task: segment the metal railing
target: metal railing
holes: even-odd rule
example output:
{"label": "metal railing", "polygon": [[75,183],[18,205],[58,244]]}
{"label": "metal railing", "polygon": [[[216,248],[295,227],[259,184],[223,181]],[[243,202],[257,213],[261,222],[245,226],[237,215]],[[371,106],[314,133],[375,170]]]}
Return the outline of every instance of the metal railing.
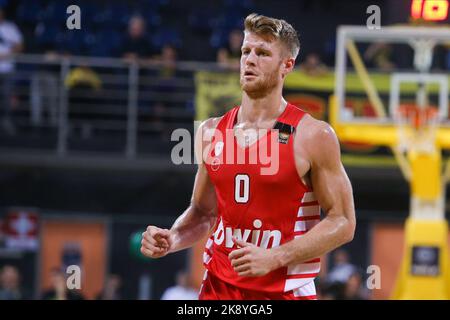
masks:
{"label": "metal railing", "polygon": [[[199,70],[220,70],[216,63],[178,62],[171,67],[161,63],[126,62],[122,59],[85,57],[53,57],[46,55],[25,54],[15,56],[15,71],[7,76],[13,89],[0,100],[0,116],[3,126],[0,136],[0,158],[6,159],[13,154],[38,154],[61,159],[69,159],[72,155],[94,156],[103,155],[111,159],[137,159],[145,156],[164,153],[170,144],[170,132],[176,128],[193,129],[195,88],[194,83],[194,73]],[[11,108],[8,117],[1,117],[5,108]],[[7,121],[9,130],[4,129]]]}

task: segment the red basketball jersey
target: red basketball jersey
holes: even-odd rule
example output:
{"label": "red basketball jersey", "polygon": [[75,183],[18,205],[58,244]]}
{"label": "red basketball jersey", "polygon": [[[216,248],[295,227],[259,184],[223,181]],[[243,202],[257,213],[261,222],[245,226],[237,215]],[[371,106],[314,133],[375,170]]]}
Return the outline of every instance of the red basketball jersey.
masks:
{"label": "red basketball jersey", "polygon": [[[294,131],[305,112],[291,104],[287,104],[286,108],[278,118],[275,127],[280,130],[270,130],[251,145],[245,147],[238,145],[232,130],[236,123],[239,106],[226,113],[218,123],[205,166],[215,188],[218,210],[218,219],[215,231],[207,242],[204,254],[204,263],[209,272],[223,281],[240,288],[268,292],[284,292],[295,290],[306,296],[311,295],[313,290],[296,290],[302,287],[314,289],[313,281],[320,270],[320,259],[316,259],[299,264],[281,268],[261,277],[241,277],[234,271],[228,258],[229,253],[237,248],[232,241],[233,236],[244,241],[253,243],[261,247],[270,248],[278,246],[304,234],[320,221],[320,208],[312,190],[303,183],[297,172],[294,159]],[[276,170],[266,170],[271,167],[276,167]],[[255,162],[254,154],[258,155]]]}

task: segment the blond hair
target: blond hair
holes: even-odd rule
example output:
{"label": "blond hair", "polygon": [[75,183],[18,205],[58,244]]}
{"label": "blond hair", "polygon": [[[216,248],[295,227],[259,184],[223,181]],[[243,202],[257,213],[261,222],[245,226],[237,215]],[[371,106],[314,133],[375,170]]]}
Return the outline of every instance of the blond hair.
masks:
{"label": "blond hair", "polygon": [[278,39],[288,50],[291,55],[295,60],[299,52],[300,48],[300,44],[296,30],[289,23],[284,20],[269,17],[252,13],[246,17],[244,23],[245,27],[245,31],[253,33],[265,37],[269,37],[273,39]]}

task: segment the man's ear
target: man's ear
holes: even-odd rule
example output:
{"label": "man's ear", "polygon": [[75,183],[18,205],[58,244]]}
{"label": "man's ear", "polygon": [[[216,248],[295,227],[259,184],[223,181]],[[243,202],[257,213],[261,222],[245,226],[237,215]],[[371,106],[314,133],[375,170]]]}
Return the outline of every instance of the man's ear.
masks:
{"label": "man's ear", "polygon": [[292,71],[295,65],[295,59],[291,57],[289,57],[283,60],[283,70],[282,75],[283,73],[283,78],[289,73]]}

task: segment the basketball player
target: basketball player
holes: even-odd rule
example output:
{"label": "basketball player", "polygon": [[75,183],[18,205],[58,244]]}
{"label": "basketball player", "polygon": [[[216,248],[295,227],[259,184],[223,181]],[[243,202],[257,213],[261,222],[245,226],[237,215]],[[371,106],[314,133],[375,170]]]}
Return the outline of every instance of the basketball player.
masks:
{"label": "basketball player", "polygon": [[[203,262],[207,268],[199,295],[199,299],[316,299],[314,280],[320,270],[320,256],[352,240],[356,223],[351,185],[341,162],[339,144],[335,133],[327,123],[317,120],[283,99],[282,92],[284,79],[293,69],[300,46],[296,31],[285,21],[251,13],[246,19],[240,64],[240,82],[243,93],[241,105],[232,109],[220,118],[212,118],[203,122],[196,137],[195,150],[199,164],[190,205],[169,230],[151,226],[143,233],[141,252],[148,257],[157,258],[190,247],[214,230],[206,245]],[[261,174],[264,163],[245,164],[227,163],[222,156],[227,150],[247,154],[264,145],[274,137],[276,144],[269,149],[271,159],[278,159],[278,167],[274,174]],[[247,134],[262,131],[267,128],[266,134]],[[325,216],[320,220],[320,206]],[[234,133],[228,138],[226,132]]]}

